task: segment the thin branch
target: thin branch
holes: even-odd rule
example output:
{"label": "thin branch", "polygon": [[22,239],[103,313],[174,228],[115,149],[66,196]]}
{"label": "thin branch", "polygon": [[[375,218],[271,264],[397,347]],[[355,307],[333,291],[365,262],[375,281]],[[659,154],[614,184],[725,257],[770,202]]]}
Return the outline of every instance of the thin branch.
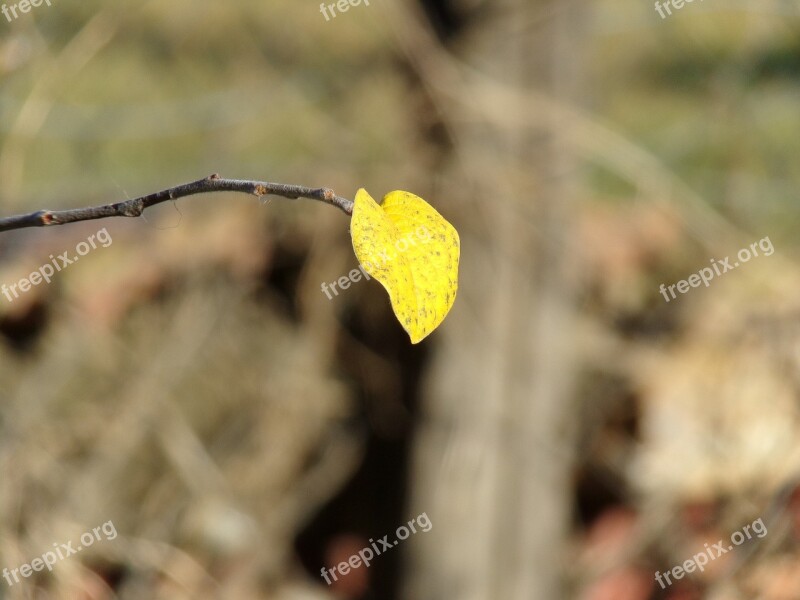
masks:
{"label": "thin branch", "polygon": [[247,180],[224,179],[216,174],[194,182],[177,186],[148,195],[118,203],[99,206],[58,211],[42,210],[32,213],[0,218],[0,232],[30,227],[39,227],[112,217],[140,217],[146,208],[163,202],[197,194],[216,192],[239,192],[251,194],[256,196],[273,195],[291,199],[304,198],[320,201],[337,207],[347,214],[352,214],[353,201],[337,196],[330,188],[311,188],[303,186]]}

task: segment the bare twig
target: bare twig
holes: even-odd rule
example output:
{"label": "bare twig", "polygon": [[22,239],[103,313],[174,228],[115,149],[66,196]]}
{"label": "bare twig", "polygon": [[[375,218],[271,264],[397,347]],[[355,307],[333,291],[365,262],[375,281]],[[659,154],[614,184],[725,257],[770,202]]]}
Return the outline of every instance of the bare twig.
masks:
{"label": "bare twig", "polygon": [[296,185],[247,180],[224,179],[215,173],[203,179],[174,187],[134,199],[107,205],[59,211],[42,210],[32,213],[0,218],[0,231],[4,231],[29,227],[39,227],[111,217],[139,217],[147,207],[167,201],[196,194],[226,191],[248,193],[256,196],[273,195],[291,199],[304,198],[316,200],[330,204],[339,208],[348,215],[352,214],[353,201],[337,196],[330,188],[312,188]]}

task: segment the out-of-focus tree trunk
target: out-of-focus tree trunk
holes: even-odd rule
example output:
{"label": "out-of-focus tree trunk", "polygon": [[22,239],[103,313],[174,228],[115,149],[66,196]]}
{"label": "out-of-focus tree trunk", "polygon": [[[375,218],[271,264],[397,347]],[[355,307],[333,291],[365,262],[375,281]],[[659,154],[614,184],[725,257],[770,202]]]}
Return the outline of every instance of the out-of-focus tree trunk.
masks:
{"label": "out-of-focus tree trunk", "polygon": [[[426,389],[425,412],[415,452],[413,512],[428,511],[437,535],[415,537],[407,598],[542,600],[564,597],[563,560],[572,506],[570,482],[575,414],[572,398],[574,298],[569,271],[571,263],[573,191],[569,183],[576,175],[575,162],[561,142],[558,122],[534,130],[523,128],[521,117],[519,130],[511,134],[493,128],[488,136],[485,124],[459,126],[462,139],[487,147],[496,164],[475,177],[486,182],[479,195],[488,219],[463,217],[461,287],[456,311],[441,332],[441,346]],[[571,105],[578,99],[582,6],[560,0],[504,0],[492,9],[500,18],[484,20],[472,48],[479,53],[465,58],[504,85],[518,89],[533,88]],[[523,105],[506,107],[521,114]]]}

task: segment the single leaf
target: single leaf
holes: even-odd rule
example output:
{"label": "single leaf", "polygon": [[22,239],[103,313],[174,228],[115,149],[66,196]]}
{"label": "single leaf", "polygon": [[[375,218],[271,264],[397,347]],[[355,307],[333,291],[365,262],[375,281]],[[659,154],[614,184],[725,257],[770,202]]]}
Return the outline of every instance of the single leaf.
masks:
{"label": "single leaf", "polygon": [[458,284],[458,267],[460,252],[459,236],[454,227],[424,200],[404,190],[387,193],[380,205],[362,188],[356,194],[351,223],[351,235],[356,256],[366,272],[380,282],[388,292],[394,313],[414,344],[418,343],[434,330],[444,320],[455,300]]}

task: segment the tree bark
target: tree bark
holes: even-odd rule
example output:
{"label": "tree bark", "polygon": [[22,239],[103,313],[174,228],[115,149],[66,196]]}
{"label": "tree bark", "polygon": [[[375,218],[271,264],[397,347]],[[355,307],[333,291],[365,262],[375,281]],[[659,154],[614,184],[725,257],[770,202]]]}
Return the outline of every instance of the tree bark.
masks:
{"label": "tree bark", "polygon": [[[476,179],[505,182],[507,194],[488,187],[478,190],[479,201],[490,204],[489,222],[473,222],[461,228],[462,255],[461,287],[455,309],[439,336],[442,346],[429,376],[423,421],[416,442],[412,512],[427,511],[433,522],[435,535],[417,536],[413,543],[406,598],[433,598],[543,600],[566,597],[564,567],[572,507],[571,481],[576,414],[573,407],[575,290],[568,272],[572,263],[575,161],[559,135],[560,123],[551,121],[536,130],[522,128],[510,135],[494,128],[487,137],[486,123],[466,125],[458,132],[467,143],[488,146],[497,167],[470,164],[469,169],[482,169]],[[563,103],[575,103],[580,96],[580,43],[582,27],[582,4],[563,0],[506,0],[496,3],[498,18],[481,20],[473,48],[479,53],[465,58],[505,85],[521,90],[533,88]],[[524,105],[507,107],[519,113],[521,124]]]}

